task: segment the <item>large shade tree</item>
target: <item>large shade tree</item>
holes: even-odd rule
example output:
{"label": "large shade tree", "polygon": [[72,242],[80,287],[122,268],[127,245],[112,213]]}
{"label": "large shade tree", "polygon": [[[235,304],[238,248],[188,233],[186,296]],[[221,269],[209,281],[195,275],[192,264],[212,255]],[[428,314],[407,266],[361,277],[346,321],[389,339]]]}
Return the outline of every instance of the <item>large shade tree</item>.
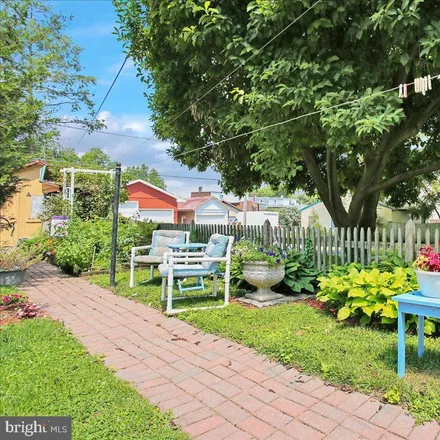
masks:
{"label": "large shade tree", "polygon": [[[82,75],[79,60],[80,49],[64,33],[68,19],[52,11],[48,3],[40,0],[2,0],[0,9],[0,208],[16,190],[19,180],[16,173],[28,160],[45,157],[45,152],[56,145],[58,132],[57,126],[68,121],[62,116],[68,113],[73,115],[80,110],[91,113],[93,107],[89,89],[95,82],[94,78]],[[91,128],[103,125],[99,123],[84,123]],[[72,117],[74,121],[83,122],[81,118]]]}
{"label": "large shade tree", "polygon": [[[311,193],[317,190],[337,226],[374,226],[378,199],[385,195],[396,205],[414,202],[419,197],[421,179],[430,179],[440,168],[440,80],[433,80],[433,90],[423,96],[410,87],[408,99],[400,99],[396,91],[379,94],[402,83],[410,83],[418,76],[440,74],[440,10],[437,0],[322,0],[259,53],[261,47],[309,7],[313,0],[219,0],[215,1],[147,0],[114,0],[119,17],[119,36],[138,67],[141,79],[154,87],[148,98],[153,112],[154,128],[158,137],[173,141],[172,155],[187,166],[203,170],[210,165],[222,174],[224,189],[241,194],[265,182],[273,185],[284,184],[291,192],[300,187]],[[194,152],[191,150],[291,118],[299,119]],[[226,76],[225,81],[202,99],[198,99]],[[348,193],[350,197],[349,207],[343,200]],[[352,104],[333,107],[347,101]],[[317,112],[307,117],[301,116],[311,112]]]}

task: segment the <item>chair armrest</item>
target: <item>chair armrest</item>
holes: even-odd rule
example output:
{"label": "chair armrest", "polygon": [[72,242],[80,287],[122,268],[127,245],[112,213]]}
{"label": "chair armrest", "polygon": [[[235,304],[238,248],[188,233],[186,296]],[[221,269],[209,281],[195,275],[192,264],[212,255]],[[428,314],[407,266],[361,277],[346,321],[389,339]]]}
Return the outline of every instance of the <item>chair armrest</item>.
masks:
{"label": "chair armrest", "polygon": [[200,257],[205,255],[205,253],[203,252],[185,252],[172,251],[168,252],[165,252],[163,255],[163,261],[165,265],[167,261],[172,255],[172,257],[177,256],[177,257],[190,256],[198,256]]}
{"label": "chair armrest", "polygon": [[192,263],[211,262],[226,262],[230,259],[226,257],[198,257],[192,258],[186,257],[180,258],[173,255],[174,256],[170,256],[169,260],[169,264],[179,263],[184,262]]}

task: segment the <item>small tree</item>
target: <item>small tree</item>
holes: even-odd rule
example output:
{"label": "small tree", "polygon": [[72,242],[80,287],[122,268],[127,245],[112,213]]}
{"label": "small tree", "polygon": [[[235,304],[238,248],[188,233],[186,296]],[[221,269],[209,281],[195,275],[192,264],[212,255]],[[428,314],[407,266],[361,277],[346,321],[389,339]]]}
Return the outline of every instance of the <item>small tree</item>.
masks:
{"label": "small tree", "polygon": [[284,227],[291,226],[301,226],[301,212],[297,206],[292,206],[290,207],[284,207],[279,210],[279,222],[280,226]]}

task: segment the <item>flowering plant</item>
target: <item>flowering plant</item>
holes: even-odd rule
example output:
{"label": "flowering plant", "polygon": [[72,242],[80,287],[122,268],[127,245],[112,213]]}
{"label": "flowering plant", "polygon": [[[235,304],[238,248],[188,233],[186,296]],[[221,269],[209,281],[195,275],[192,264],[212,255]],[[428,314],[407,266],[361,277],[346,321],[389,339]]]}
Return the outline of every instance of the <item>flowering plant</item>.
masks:
{"label": "flowering plant", "polygon": [[0,306],[6,306],[19,303],[23,303],[27,300],[26,296],[19,294],[10,294],[6,295],[0,296]]}
{"label": "flowering plant", "polygon": [[238,256],[242,262],[254,262],[261,261],[266,262],[270,265],[274,265],[285,264],[286,254],[276,247],[272,246],[265,248],[243,240],[237,243],[234,250],[234,255]]}
{"label": "flowering plant", "polygon": [[30,304],[26,304],[22,305],[22,307],[18,309],[17,315],[22,319],[30,319],[36,317],[40,308],[41,307],[34,303]]}
{"label": "flowering plant", "polygon": [[418,256],[414,263],[414,267],[422,271],[436,272],[440,272],[440,253],[435,251],[431,246],[425,246],[419,248]]}

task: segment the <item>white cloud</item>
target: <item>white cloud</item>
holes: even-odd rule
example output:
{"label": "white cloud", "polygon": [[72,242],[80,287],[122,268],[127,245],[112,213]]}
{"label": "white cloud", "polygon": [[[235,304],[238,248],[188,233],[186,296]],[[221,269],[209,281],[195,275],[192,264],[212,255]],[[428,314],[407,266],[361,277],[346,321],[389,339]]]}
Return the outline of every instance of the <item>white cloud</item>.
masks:
{"label": "white cloud", "polygon": [[[203,173],[191,170],[170,158],[166,151],[171,147],[171,143],[157,139],[146,142],[144,140],[114,136],[96,132],[86,135],[78,142],[84,131],[63,127],[60,130],[60,139],[63,146],[74,148],[80,156],[93,147],[99,147],[114,160],[121,160],[123,167],[143,164],[156,169],[159,173],[178,177],[164,179],[169,191],[181,197],[189,197],[191,191],[196,191],[200,185],[207,191],[219,191],[220,189],[216,182],[179,178],[179,176],[203,177],[208,178],[220,179],[219,174],[210,169]],[[153,137],[153,132],[148,114],[125,114],[117,115],[105,110],[98,114],[98,119],[104,120],[107,127],[103,131],[143,137]],[[66,120],[70,119],[67,114]]]}

